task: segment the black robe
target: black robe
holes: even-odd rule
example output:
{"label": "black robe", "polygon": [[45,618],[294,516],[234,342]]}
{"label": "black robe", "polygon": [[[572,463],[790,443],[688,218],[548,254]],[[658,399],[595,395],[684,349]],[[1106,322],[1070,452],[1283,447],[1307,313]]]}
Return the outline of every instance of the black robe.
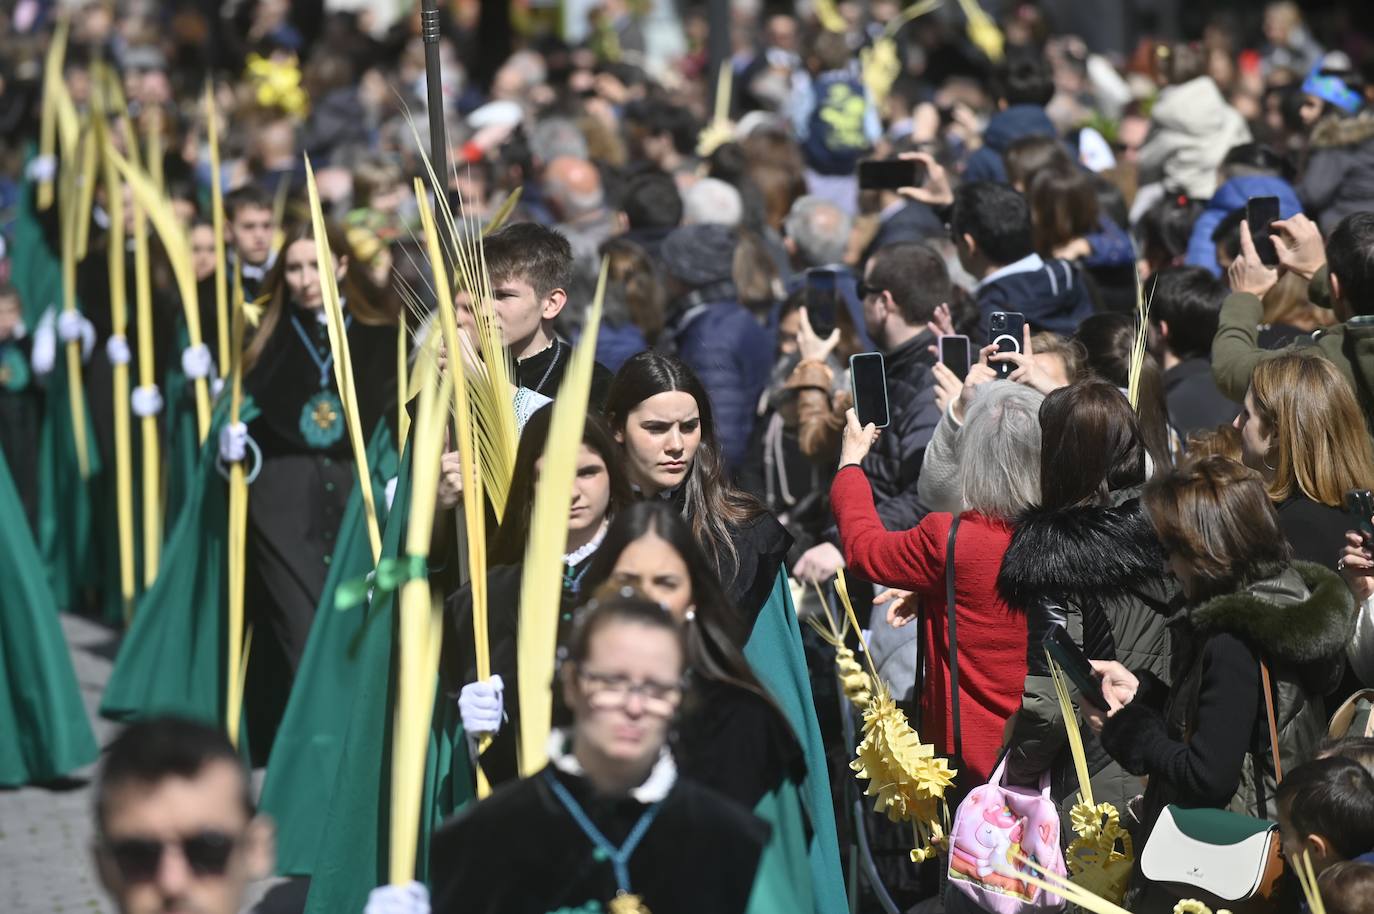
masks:
{"label": "black robe", "polygon": [[[328,444],[318,437],[307,438],[306,405],[323,390],[338,395],[331,366],[322,389],[319,370],[288,316],[294,311],[319,353],[329,353],[327,329],[312,313],[290,308],[283,316],[243,385],[261,412],[249,425],[249,434],[262,451],[261,471],[249,487],[246,595],[247,616],[258,633],[250,659],[250,679],[258,687],[257,716],[251,720],[254,747],[268,744],[304,651],[329,568],[339,529],[357,472],[347,432]],[[392,421],[396,399],[396,326],[365,326],[355,320],[347,330],[365,444],[380,421]]]}
{"label": "black robe", "polygon": [[[611,862],[599,859],[595,847],[551,789],[544,773],[507,785],[436,832],[431,841],[432,910],[437,914],[549,914],[565,908],[577,912],[602,910],[618,891]],[[746,909],[759,859],[771,831],[768,825],[738,805],[690,779],[678,779],[629,861],[630,888],[654,914],[736,914]],[[549,768],[545,768],[564,785],[604,837],[619,847],[647,807],[632,798],[597,796],[585,780]]]}
{"label": "black robe", "polygon": [[[489,782],[494,786],[518,777],[517,744],[520,716],[517,652],[519,603],[523,565],[494,566],[488,570],[488,627],[491,673],[502,676],[505,720],[489,746],[480,757],[480,765]],[[447,665],[457,673],[445,682],[446,689],[456,695],[465,684],[477,681],[473,639],[471,591],[467,585],[446,599],[445,620],[451,628],[446,642],[456,645],[452,663]],[[565,566],[564,585],[561,596],[556,641],[558,652],[555,669],[562,662],[571,633],[574,609],[578,602],[578,591],[574,585],[590,566],[595,552],[570,570]],[[554,725],[565,721],[561,689],[554,678]]]}

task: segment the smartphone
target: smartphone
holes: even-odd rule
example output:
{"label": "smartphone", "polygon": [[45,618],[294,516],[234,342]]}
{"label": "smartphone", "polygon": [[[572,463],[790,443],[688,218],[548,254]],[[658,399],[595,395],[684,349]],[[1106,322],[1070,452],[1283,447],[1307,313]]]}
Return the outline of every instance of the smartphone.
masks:
{"label": "smartphone", "polygon": [[918,187],[924,185],[927,177],[928,169],[924,162],[914,159],[882,159],[861,161],[858,165],[858,185],[861,190],[880,189],[895,190],[902,187]]}
{"label": "smartphone", "polygon": [[816,335],[823,339],[829,336],[835,330],[840,296],[838,285],[838,275],[835,270],[826,268],[809,268],[805,274],[805,306],[809,322]]}
{"label": "smartphone", "polygon": [[1081,698],[1104,712],[1110,709],[1102,694],[1101,679],[1097,676],[1085,654],[1060,624],[1052,625],[1042,641],[1042,645],[1078,690]]}
{"label": "smartphone", "polygon": [[971,365],[970,342],[968,336],[956,335],[943,335],[938,338],[939,361],[952,371],[962,381],[966,380]]}
{"label": "smartphone", "polygon": [[[1022,352],[1026,320],[1023,313],[995,311],[989,317],[990,341],[997,346],[998,352]],[[1007,379],[1018,367],[1010,362],[992,362],[999,379]]]}
{"label": "smartphone", "polygon": [[1268,266],[1277,266],[1279,262],[1273,239],[1270,234],[1272,223],[1280,219],[1279,200],[1277,196],[1261,196],[1248,198],[1246,205],[1246,221],[1257,253],[1262,263]]}
{"label": "smartphone", "polygon": [[1345,495],[1345,505],[1347,513],[1350,514],[1356,528],[1367,540],[1374,540],[1374,495],[1368,490],[1352,490]]}
{"label": "smartphone", "polygon": [[850,359],[850,375],[854,406],[860,425],[874,424],[878,428],[886,428],[890,422],[889,405],[884,358],[881,352],[867,352],[853,355]]}

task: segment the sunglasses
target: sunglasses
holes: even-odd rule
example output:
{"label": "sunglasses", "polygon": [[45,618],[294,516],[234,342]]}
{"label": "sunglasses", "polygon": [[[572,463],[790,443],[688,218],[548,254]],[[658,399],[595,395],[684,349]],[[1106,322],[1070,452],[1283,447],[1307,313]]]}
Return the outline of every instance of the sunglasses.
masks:
{"label": "sunglasses", "polygon": [[238,839],[234,836],[219,831],[207,830],[170,842],[147,838],[124,838],[105,841],[105,850],[124,880],[129,883],[149,882],[157,877],[165,851],[169,845],[177,845],[193,874],[198,877],[218,877],[224,875]]}
{"label": "sunglasses", "polygon": [[886,290],[880,287],[871,285],[862,280],[857,282],[856,291],[859,298],[861,300],[880,295]]}

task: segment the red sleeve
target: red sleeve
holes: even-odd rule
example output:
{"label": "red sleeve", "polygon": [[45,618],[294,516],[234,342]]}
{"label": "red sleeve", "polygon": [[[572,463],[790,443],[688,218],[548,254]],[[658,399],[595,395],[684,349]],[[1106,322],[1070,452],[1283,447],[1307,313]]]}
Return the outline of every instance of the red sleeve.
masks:
{"label": "red sleeve", "polygon": [[935,593],[943,587],[944,563],[944,537],[948,531],[950,516],[946,514],[928,514],[915,529],[890,533],[883,525],[877,513],[870,485],[862,468],[852,465],[839,470],[832,484],[831,505],[836,519],[846,566],[875,583],[925,593]]}

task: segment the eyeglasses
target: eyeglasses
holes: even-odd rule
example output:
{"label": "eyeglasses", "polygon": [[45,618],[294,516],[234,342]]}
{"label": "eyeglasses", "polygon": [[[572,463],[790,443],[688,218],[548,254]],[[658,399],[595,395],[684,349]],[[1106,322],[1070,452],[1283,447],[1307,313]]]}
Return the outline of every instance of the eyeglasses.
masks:
{"label": "eyeglasses", "polygon": [[225,874],[238,838],[217,830],[207,830],[170,842],[165,842],[149,838],[125,838],[105,841],[105,850],[125,881],[131,883],[149,882],[156,878],[161,866],[163,855],[169,845],[177,845],[193,874],[198,877],[219,877]]}
{"label": "eyeglasses", "polygon": [[858,297],[862,300],[875,296],[881,295],[886,290],[882,288],[871,285],[862,280],[857,282],[856,289]]}
{"label": "eyeglasses", "polygon": [[589,705],[593,710],[619,710],[627,705],[631,695],[637,695],[640,699],[644,713],[658,717],[671,717],[681,702],[683,691],[680,683],[666,684],[650,681],[635,683],[621,675],[602,674],[580,669],[578,676],[583,685]]}

